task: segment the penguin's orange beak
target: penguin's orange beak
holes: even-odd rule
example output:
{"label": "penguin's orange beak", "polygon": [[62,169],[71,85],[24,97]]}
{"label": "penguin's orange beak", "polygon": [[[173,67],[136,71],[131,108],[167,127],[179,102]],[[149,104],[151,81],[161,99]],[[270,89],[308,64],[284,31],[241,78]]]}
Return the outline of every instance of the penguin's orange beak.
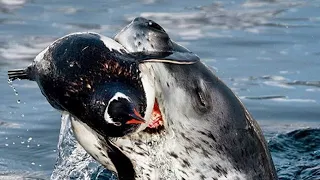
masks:
{"label": "penguin's orange beak", "polygon": [[141,124],[146,122],[140,114],[136,109],[134,109],[133,114],[129,114],[130,118],[131,117],[133,118],[131,119],[125,123],[128,124]]}

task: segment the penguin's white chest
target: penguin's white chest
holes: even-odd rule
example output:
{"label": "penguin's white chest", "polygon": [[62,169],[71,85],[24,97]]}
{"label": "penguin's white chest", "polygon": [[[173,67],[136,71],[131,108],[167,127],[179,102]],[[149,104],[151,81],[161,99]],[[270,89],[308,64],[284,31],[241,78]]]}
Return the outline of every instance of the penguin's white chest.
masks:
{"label": "penguin's white chest", "polygon": [[102,164],[108,169],[112,171],[117,172],[113,164],[107,154],[107,149],[109,148],[105,146],[105,143],[102,143],[98,136],[99,135],[88,126],[84,123],[77,119],[71,115],[71,125],[75,136],[81,146],[96,160],[100,163]]}

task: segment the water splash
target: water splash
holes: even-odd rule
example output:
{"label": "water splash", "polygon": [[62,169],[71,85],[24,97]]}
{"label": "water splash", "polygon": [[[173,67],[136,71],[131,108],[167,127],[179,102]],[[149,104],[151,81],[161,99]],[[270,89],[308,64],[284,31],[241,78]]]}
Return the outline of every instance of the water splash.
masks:
{"label": "water splash", "polygon": [[[10,87],[11,87],[16,97],[17,96],[19,95],[19,94],[15,87],[13,85],[13,81],[10,79],[8,79],[8,83]],[[21,102],[20,98],[19,100],[18,98],[16,102],[18,103],[16,104],[18,104],[22,103]]]}
{"label": "water splash", "polygon": [[58,155],[54,169],[51,176],[51,180],[69,179],[78,180],[94,180],[105,179],[116,180],[115,175],[111,174],[111,172],[105,169],[99,164],[88,154],[86,152],[77,142],[73,135],[71,128],[70,118],[70,114],[63,112],[61,119],[61,126],[58,145],[57,146]]}

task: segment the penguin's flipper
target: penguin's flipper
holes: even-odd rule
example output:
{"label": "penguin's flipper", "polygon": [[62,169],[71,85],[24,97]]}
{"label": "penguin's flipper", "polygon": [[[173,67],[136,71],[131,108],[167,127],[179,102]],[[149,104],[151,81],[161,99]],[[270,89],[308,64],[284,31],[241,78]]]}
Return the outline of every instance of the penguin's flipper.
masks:
{"label": "penguin's flipper", "polygon": [[28,74],[27,69],[17,69],[13,70],[9,70],[8,73],[9,79],[12,81],[16,79],[27,79],[31,80]]}
{"label": "penguin's flipper", "polygon": [[200,59],[196,54],[195,54],[191,52],[182,52],[172,51],[168,52],[148,51],[143,51],[141,52],[136,52],[130,53],[134,58],[136,60],[140,63],[151,62],[171,63],[174,64],[193,64],[201,60]]}

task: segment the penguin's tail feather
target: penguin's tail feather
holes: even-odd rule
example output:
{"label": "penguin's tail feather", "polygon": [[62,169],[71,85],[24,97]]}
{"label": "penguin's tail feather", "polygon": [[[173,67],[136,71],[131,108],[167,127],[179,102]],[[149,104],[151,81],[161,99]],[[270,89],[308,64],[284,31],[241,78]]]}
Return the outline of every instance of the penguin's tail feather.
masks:
{"label": "penguin's tail feather", "polygon": [[9,70],[8,72],[8,75],[10,80],[13,81],[16,79],[26,79],[31,80],[28,74],[28,70],[26,69],[17,69],[13,70]]}

